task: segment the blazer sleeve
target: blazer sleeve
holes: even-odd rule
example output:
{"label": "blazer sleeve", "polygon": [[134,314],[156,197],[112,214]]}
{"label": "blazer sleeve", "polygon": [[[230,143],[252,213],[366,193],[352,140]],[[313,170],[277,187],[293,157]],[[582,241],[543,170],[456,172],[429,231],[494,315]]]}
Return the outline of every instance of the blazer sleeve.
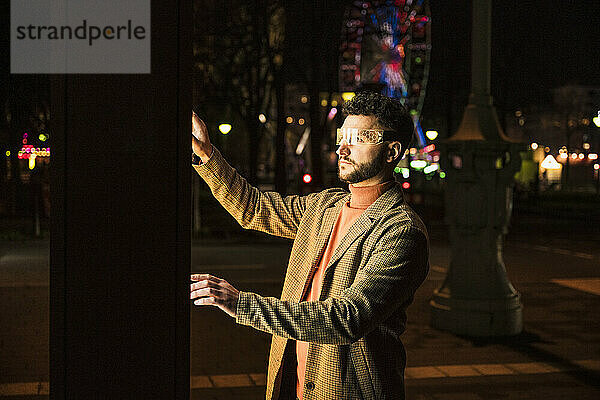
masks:
{"label": "blazer sleeve", "polygon": [[341,345],[353,343],[368,333],[385,320],[404,303],[412,298],[415,292],[425,279],[429,269],[428,258],[428,240],[425,233],[415,227],[408,227],[392,237],[382,238],[382,247],[373,252],[365,266],[358,271],[354,282],[338,297],[332,297],[322,301],[289,302],[272,297],[265,297],[249,292],[240,292],[237,307],[236,322],[275,335],[306,342]]}
{"label": "blazer sleeve", "polygon": [[278,192],[262,192],[248,183],[234,168],[230,166],[219,151],[213,146],[214,150],[212,155],[206,163],[192,166],[209,187],[213,195],[219,202],[236,220],[243,228],[257,230],[273,235],[293,239],[296,235],[299,224],[309,200],[315,193],[305,196],[293,195],[282,197]]}

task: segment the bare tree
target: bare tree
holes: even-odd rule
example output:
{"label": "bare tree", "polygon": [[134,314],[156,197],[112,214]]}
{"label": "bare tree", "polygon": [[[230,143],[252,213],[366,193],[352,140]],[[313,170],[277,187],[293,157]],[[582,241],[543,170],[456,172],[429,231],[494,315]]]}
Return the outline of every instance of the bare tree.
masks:
{"label": "bare tree", "polygon": [[[195,63],[201,86],[198,95],[206,102],[221,108],[218,112],[229,114],[225,117],[240,121],[247,136],[248,167],[248,180],[255,183],[257,179],[258,151],[265,127],[259,119],[261,113],[268,114],[275,99],[275,75],[281,70],[283,46],[285,15],[282,5],[275,0],[235,1],[197,0],[196,5]],[[268,148],[272,148],[272,143],[269,143]]]}

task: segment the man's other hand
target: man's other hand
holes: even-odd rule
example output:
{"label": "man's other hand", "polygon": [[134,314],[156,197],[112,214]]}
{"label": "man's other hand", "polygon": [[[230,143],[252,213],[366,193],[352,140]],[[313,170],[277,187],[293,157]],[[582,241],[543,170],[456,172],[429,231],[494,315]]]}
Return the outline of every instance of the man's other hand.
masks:
{"label": "man's other hand", "polygon": [[223,279],[218,278],[208,274],[192,274],[191,281],[197,282],[190,285],[190,299],[196,299],[194,302],[195,305],[210,305],[218,307],[232,317],[235,318],[239,296],[239,291]]}

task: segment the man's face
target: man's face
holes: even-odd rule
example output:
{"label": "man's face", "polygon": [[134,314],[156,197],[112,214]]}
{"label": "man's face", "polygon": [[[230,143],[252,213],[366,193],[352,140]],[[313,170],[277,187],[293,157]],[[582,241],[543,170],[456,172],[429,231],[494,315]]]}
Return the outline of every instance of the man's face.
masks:
{"label": "man's face", "polygon": [[[387,146],[382,143],[376,145],[368,144],[359,144],[349,145],[344,139],[340,144],[336,152],[338,155],[338,176],[341,181],[353,184],[365,181],[375,176],[381,172],[385,164]],[[341,128],[376,129],[382,129],[385,127],[380,126],[375,116],[353,115],[348,115]]]}

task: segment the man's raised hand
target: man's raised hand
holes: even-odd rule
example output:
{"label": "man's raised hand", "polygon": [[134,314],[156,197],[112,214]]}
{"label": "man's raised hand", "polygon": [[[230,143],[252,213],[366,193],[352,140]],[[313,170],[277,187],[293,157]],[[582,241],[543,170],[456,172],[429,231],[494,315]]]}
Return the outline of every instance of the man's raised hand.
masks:
{"label": "man's raised hand", "polygon": [[201,158],[202,162],[207,162],[212,152],[212,145],[211,145],[207,128],[203,121],[192,111],[192,149],[195,154]]}

